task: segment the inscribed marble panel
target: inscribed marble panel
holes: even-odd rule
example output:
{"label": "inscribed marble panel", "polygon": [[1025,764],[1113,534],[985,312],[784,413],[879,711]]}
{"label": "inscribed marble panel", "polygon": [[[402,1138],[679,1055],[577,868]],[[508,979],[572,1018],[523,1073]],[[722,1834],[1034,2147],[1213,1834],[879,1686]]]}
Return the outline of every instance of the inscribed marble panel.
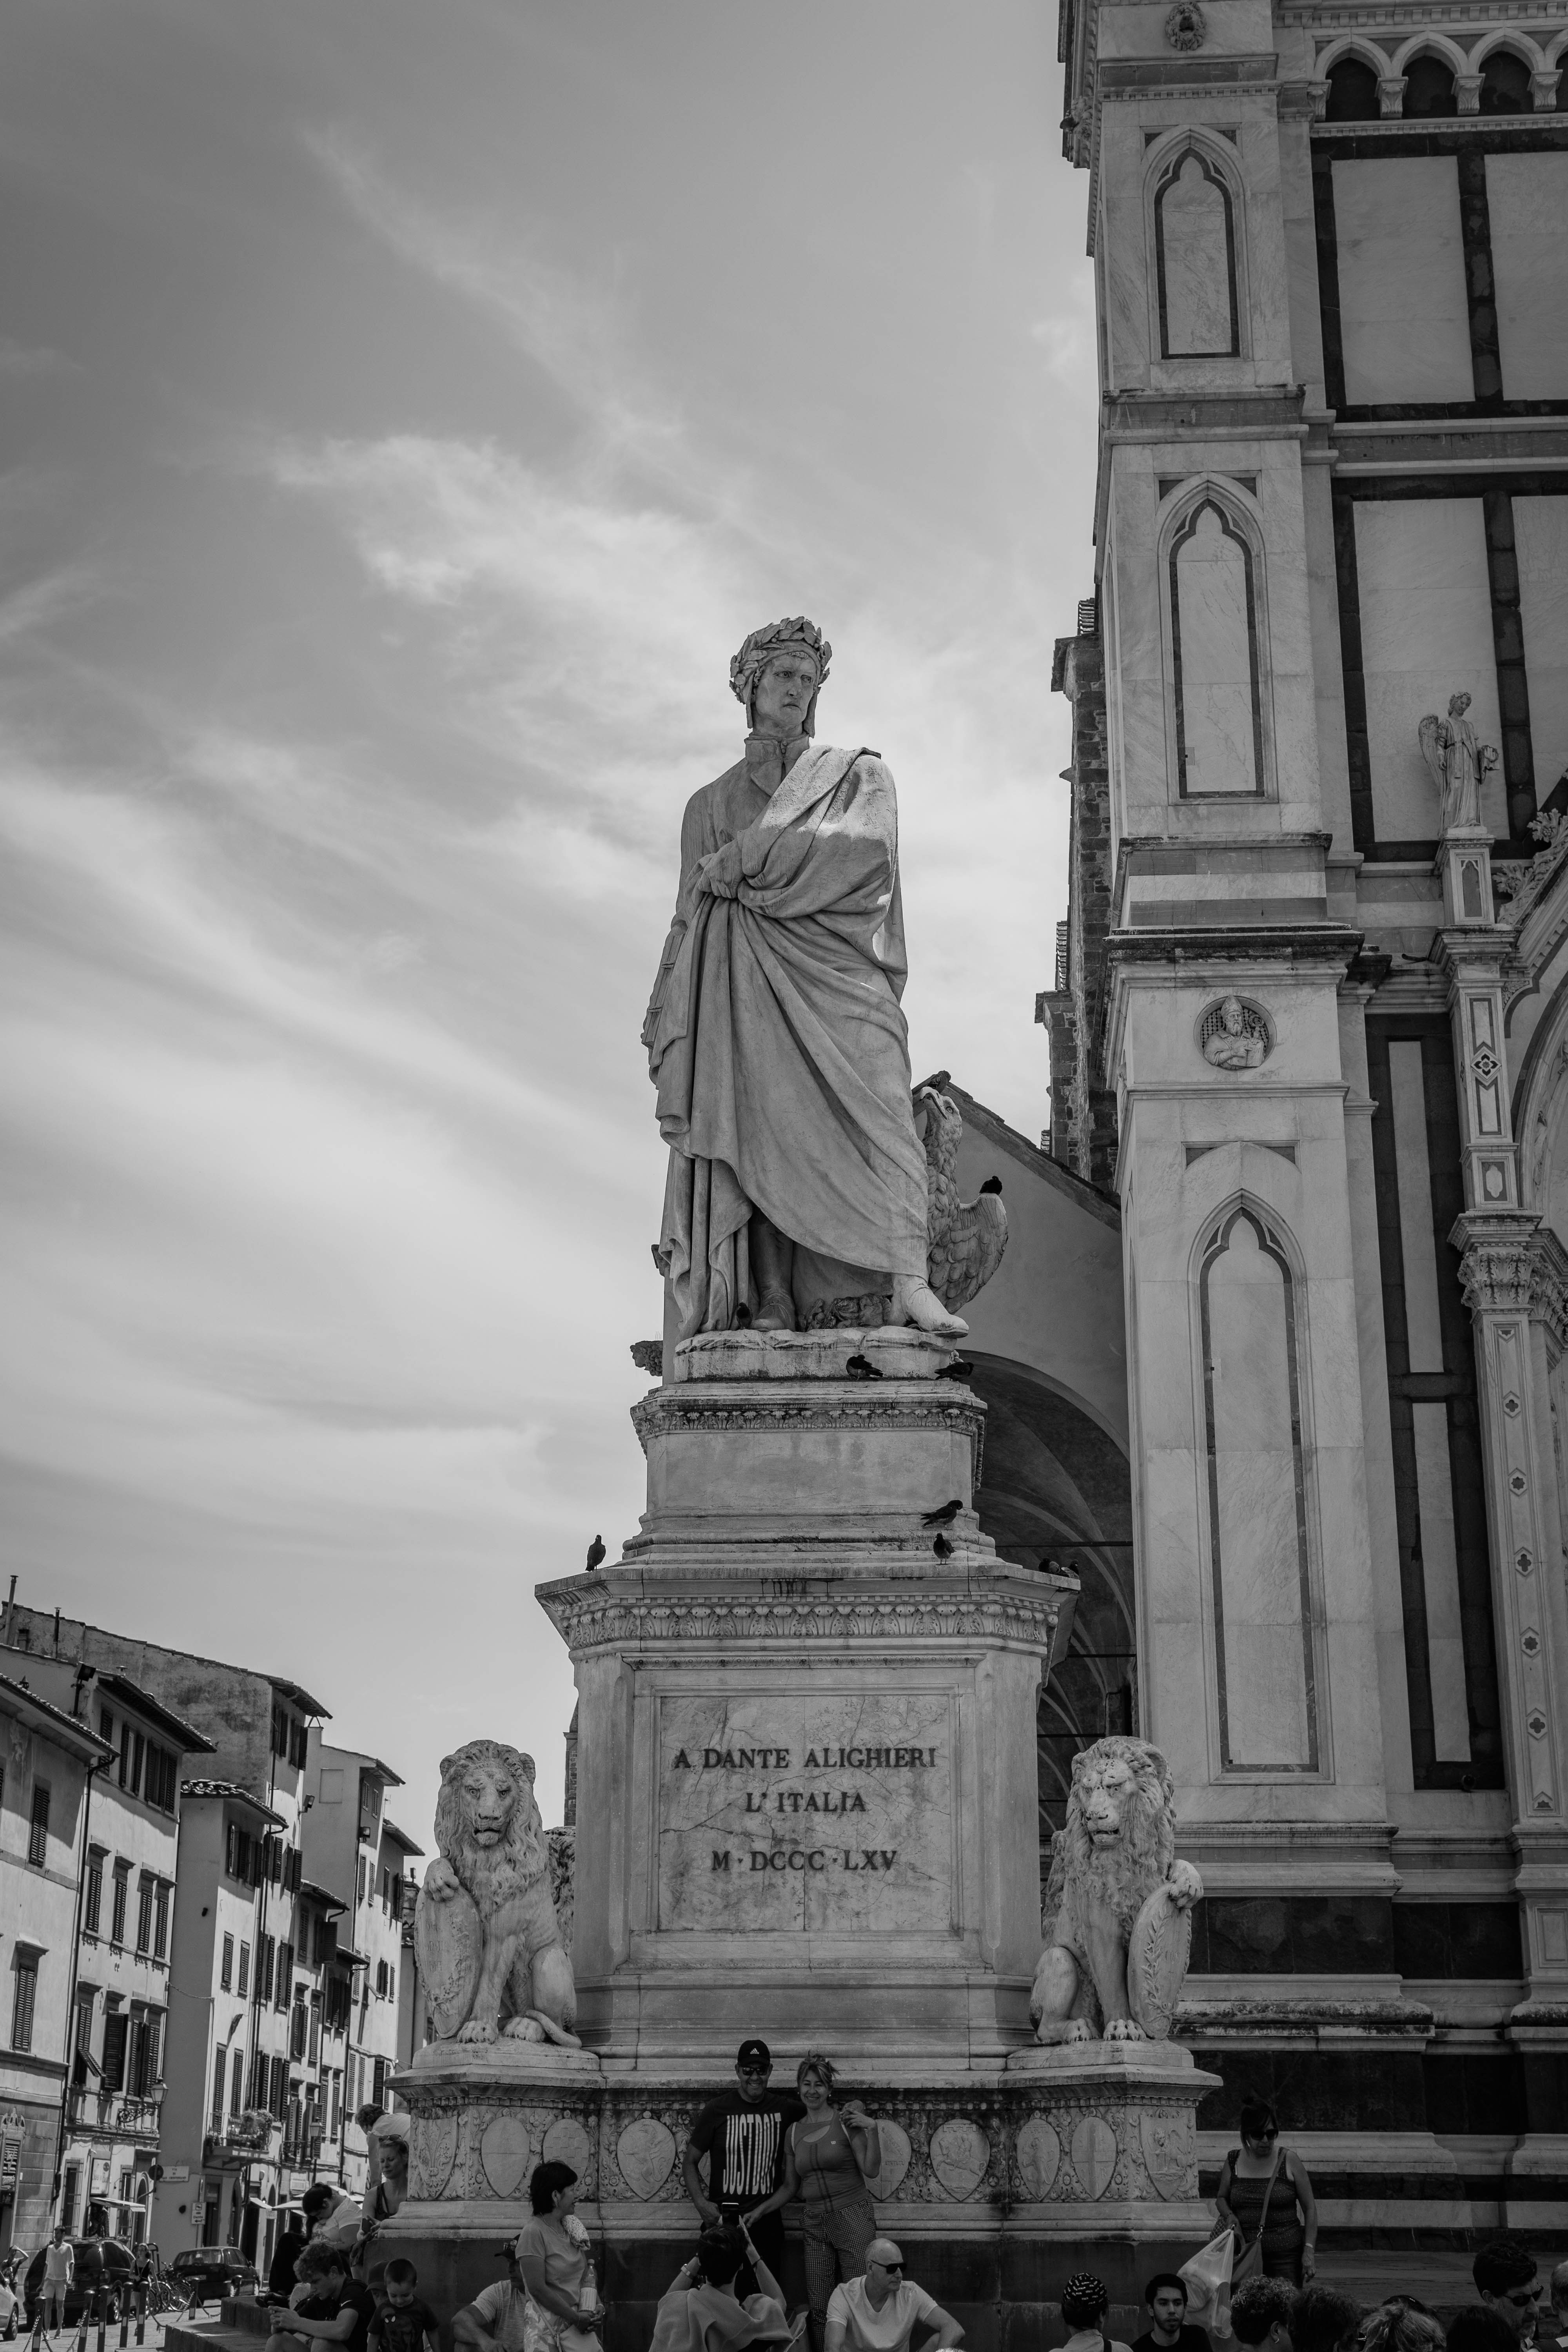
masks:
{"label": "inscribed marble panel", "polygon": [[[1473,696],[1469,717],[1482,740],[1501,741],[1482,500],[1476,497],[1357,501],[1353,509],[1362,646],[1375,831],[1379,841],[1432,840],[1439,830],[1439,797],[1419,750],[1418,727],[1423,715],[1445,711],[1449,696],[1462,688]],[[1490,772],[1482,793],[1482,818],[1500,837],[1509,832],[1500,761]]]}
{"label": "inscribed marble panel", "polygon": [[1196,154],[1188,153],[1173,182],[1161,192],[1156,215],[1163,306],[1163,348],[1167,356],[1227,354],[1232,352],[1234,296],[1226,192],[1207,174]]}
{"label": "inscribed marble panel", "polygon": [[1561,152],[1487,156],[1486,178],[1503,394],[1508,400],[1568,399],[1568,153]]}
{"label": "inscribed marble panel", "polygon": [[1294,1345],[1283,1269],[1261,1248],[1249,1220],[1237,1217],[1226,1248],[1208,1268],[1207,1291],[1215,1595],[1228,1760],[1237,1768],[1313,1769],[1299,1495],[1300,1469],[1289,1354]]}
{"label": "inscribed marble panel", "polygon": [[1187,793],[1256,793],[1259,785],[1256,744],[1253,615],[1248,592],[1247,554],[1240,540],[1226,531],[1216,508],[1207,504],[1200,510],[1194,529],[1178,543],[1174,564],[1175,646],[1184,787]]}
{"label": "inscribed marble panel", "polygon": [[658,1924],[662,1930],[948,1932],[955,1922],[954,1701],[947,1693],[868,1694],[778,1689],[727,1697],[664,1696],[658,1703]]}
{"label": "inscribed marble panel", "polygon": [[1515,497],[1512,504],[1530,709],[1532,756],[1538,797],[1543,799],[1568,767],[1568,495]]}
{"label": "inscribed marble panel", "polygon": [[1426,1619],[1428,1665],[1436,1761],[1468,1762],[1471,1757],[1447,1407],[1443,1402],[1419,1402],[1412,1405],[1423,1585]]}
{"label": "inscribed marble panel", "polygon": [[1348,403],[1471,402],[1474,394],[1456,160],[1452,155],[1333,163],[1332,176],[1346,396]]}

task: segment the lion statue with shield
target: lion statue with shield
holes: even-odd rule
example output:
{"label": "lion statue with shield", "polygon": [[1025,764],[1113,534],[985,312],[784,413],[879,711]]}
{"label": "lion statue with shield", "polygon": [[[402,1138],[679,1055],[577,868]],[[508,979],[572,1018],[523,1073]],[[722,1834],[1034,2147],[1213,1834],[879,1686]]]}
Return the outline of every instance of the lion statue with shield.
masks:
{"label": "lion statue with shield", "polygon": [[549,1852],[534,1792],[535,1766],[531,1757],[496,1741],[476,1739],[443,1759],[434,1832],[439,1853],[419,1891],[415,1921],[415,1944],[436,2039],[488,2043],[500,2037],[574,2046],[575,1989],[552,1895]]}
{"label": "lion statue with shield", "polygon": [[1074,1758],[1066,1825],[1053,1839],[1051,1868],[1042,1912],[1046,1946],[1035,1975],[1029,2012],[1040,2042],[1167,2040],[1191,1950],[1191,1907],[1203,1895],[1202,1878],[1192,1864],[1176,1859],[1173,1780],[1161,1751],[1136,1738],[1105,1737]]}

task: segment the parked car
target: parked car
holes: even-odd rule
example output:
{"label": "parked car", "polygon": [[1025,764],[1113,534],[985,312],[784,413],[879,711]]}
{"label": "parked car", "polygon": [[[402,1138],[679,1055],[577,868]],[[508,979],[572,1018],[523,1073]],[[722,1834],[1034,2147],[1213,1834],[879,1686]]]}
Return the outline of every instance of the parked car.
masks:
{"label": "parked car", "polygon": [[211,2247],[187,2250],[174,2257],[166,2268],[170,2278],[194,2308],[210,2301],[219,2301],[258,2284],[258,2271],[237,2248]]}
{"label": "parked car", "polygon": [[[74,2275],[66,2298],[66,2320],[68,2326],[84,2316],[111,2320],[130,2315],[132,2306],[129,2292],[135,2270],[132,2248],[119,2240],[94,2238],[73,2238]],[[34,2255],[26,2272],[25,2291],[28,2324],[36,2321],[42,2312],[45,2251],[42,2247]]]}

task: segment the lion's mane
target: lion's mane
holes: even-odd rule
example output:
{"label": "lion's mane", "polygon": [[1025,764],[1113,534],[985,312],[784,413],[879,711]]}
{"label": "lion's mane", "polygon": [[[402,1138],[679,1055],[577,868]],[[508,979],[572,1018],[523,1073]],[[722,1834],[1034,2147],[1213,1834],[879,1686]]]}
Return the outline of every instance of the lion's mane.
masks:
{"label": "lion's mane", "polygon": [[[474,1900],[482,1920],[488,1921],[501,1903],[547,1876],[548,1856],[542,1819],[533,1793],[535,1769],[531,1757],[495,1740],[475,1740],[441,1760],[441,1790],[436,1807],[435,1833],[437,1849]],[[512,1775],[518,1790],[502,1841],[495,1846],[481,1849],[473,1833],[465,1783],[468,1772],[476,1762],[499,1768]]]}
{"label": "lion's mane", "polygon": [[[1112,1913],[1123,1945],[1144,1899],[1168,1877],[1175,1849],[1173,1780],[1162,1753],[1148,1744],[1131,1737],[1110,1736],[1075,1757],[1065,1828],[1053,1841],[1053,1859],[1044,1911],[1046,1940],[1066,1946],[1087,1961],[1082,1924],[1090,1915]],[[1121,1837],[1114,1844],[1099,1848],[1091,1836],[1085,1817],[1085,1796],[1104,1788],[1106,1764],[1117,1759],[1131,1767],[1134,1780],[1122,1796]]]}

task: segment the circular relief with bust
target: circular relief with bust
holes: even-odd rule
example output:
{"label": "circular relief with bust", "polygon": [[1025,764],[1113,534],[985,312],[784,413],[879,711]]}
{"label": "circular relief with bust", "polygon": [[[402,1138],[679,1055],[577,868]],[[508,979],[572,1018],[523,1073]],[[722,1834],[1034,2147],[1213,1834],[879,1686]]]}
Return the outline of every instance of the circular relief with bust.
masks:
{"label": "circular relief with bust", "polygon": [[1274,1034],[1268,1014],[1259,1004],[1230,993],[1210,1004],[1200,1017],[1194,1032],[1198,1049],[1209,1066],[1222,1071],[1243,1072],[1259,1067],[1273,1048]]}

